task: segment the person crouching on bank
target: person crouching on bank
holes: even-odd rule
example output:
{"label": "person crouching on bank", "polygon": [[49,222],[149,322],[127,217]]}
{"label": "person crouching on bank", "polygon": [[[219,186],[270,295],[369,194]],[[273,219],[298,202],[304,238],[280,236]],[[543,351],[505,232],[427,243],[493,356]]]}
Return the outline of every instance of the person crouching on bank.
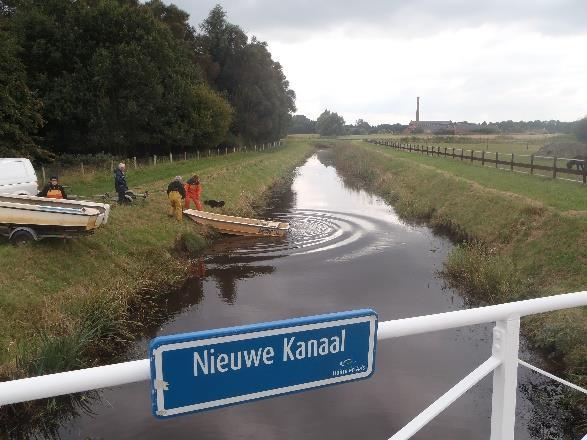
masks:
{"label": "person crouching on bank", "polygon": [[52,176],[48,184],[36,195],[39,197],[51,198],[56,199],[67,199],[67,196],[63,187],[59,184],[57,176]]}
{"label": "person crouching on bank", "polygon": [[182,213],[183,201],[186,196],[185,188],[182,182],[182,176],[176,176],[172,182],[168,186],[167,192],[170,203],[169,216],[172,217],[174,216],[178,221],[182,221]]}

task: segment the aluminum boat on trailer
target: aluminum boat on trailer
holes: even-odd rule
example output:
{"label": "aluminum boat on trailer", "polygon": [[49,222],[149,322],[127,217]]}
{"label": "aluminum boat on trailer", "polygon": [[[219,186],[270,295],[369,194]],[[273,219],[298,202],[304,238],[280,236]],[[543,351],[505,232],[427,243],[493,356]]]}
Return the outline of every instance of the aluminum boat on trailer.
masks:
{"label": "aluminum boat on trailer", "polygon": [[280,237],[285,236],[289,228],[289,224],[284,222],[246,218],[226,215],[203,211],[189,209],[183,211],[185,215],[197,223],[214,228],[220,232],[228,234],[246,236],[269,236]]}
{"label": "aluminum boat on trailer", "polygon": [[104,216],[102,224],[106,224],[108,220],[110,211],[110,205],[105,203],[99,203],[91,201],[64,199],[55,199],[35,196],[0,193],[0,202],[20,203],[33,205],[61,207],[68,208],[89,208],[98,210]]}
{"label": "aluminum boat on trailer", "polygon": [[[59,206],[49,203],[44,204],[18,203],[6,201],[0,201],[0,235],[6,236],[13,242],[18,243],[51,237],[68,238],[75,236],[92,234],[95,230],[105,222],[106,214],[94,208],[79,206]],[[49,201],[52,199],[44,199]]]}

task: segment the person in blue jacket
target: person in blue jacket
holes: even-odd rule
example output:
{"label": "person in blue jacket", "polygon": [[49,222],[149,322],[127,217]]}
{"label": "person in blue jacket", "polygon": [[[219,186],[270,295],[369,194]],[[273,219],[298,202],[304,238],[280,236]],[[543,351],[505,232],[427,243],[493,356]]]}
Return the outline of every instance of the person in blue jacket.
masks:
{"label": "person in blue jacket", "polygon": [[118,204],[127,204],[131,202],[132,198],[126,194],[128,190],[125,173],[126,167],[124,163],[120,163],[115,171],[114,176],[114,182],[115,190],[118,195]]}

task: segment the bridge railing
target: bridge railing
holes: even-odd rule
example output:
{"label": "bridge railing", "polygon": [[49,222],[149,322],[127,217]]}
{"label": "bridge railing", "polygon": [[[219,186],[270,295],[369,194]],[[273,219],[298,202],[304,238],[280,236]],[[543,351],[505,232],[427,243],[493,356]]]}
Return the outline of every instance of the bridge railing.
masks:
{"label": "bridge railing", "polygon": [[[587,291],[583,291],[490,306],[382,322],[378,325],[377,339],[382,340],[479,324],[494,322],[492,352],[489,358],[391,437],[392,440],[402,440],[410,438],[468,390],[489,374],[493,373],[492,412],[491,419],[491,440],[512,440],[514,436],[517,378],[517,367],[521,364],[586,394],[586,389],[568,382],[518,359],[520,323],[520,317],[587,305]],[[135,361],[16,380],[0,383],[0,406],[14,403],[115,386],[134,382],[150,380],[150,366],[149,359]]]}

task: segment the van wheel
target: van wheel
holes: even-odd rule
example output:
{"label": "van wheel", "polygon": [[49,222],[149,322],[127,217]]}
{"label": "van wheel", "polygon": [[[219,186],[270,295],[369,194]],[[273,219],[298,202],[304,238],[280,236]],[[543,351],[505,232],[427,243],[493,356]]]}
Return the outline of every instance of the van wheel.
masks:
{"label": "van wheel", "polygon": [[30,242],[35,241],[34,237],[31,233],[27,231],[22,230],[14,233],[10,238],[10,242],[14,245],[19,246],[19,245],[23,245]]}

